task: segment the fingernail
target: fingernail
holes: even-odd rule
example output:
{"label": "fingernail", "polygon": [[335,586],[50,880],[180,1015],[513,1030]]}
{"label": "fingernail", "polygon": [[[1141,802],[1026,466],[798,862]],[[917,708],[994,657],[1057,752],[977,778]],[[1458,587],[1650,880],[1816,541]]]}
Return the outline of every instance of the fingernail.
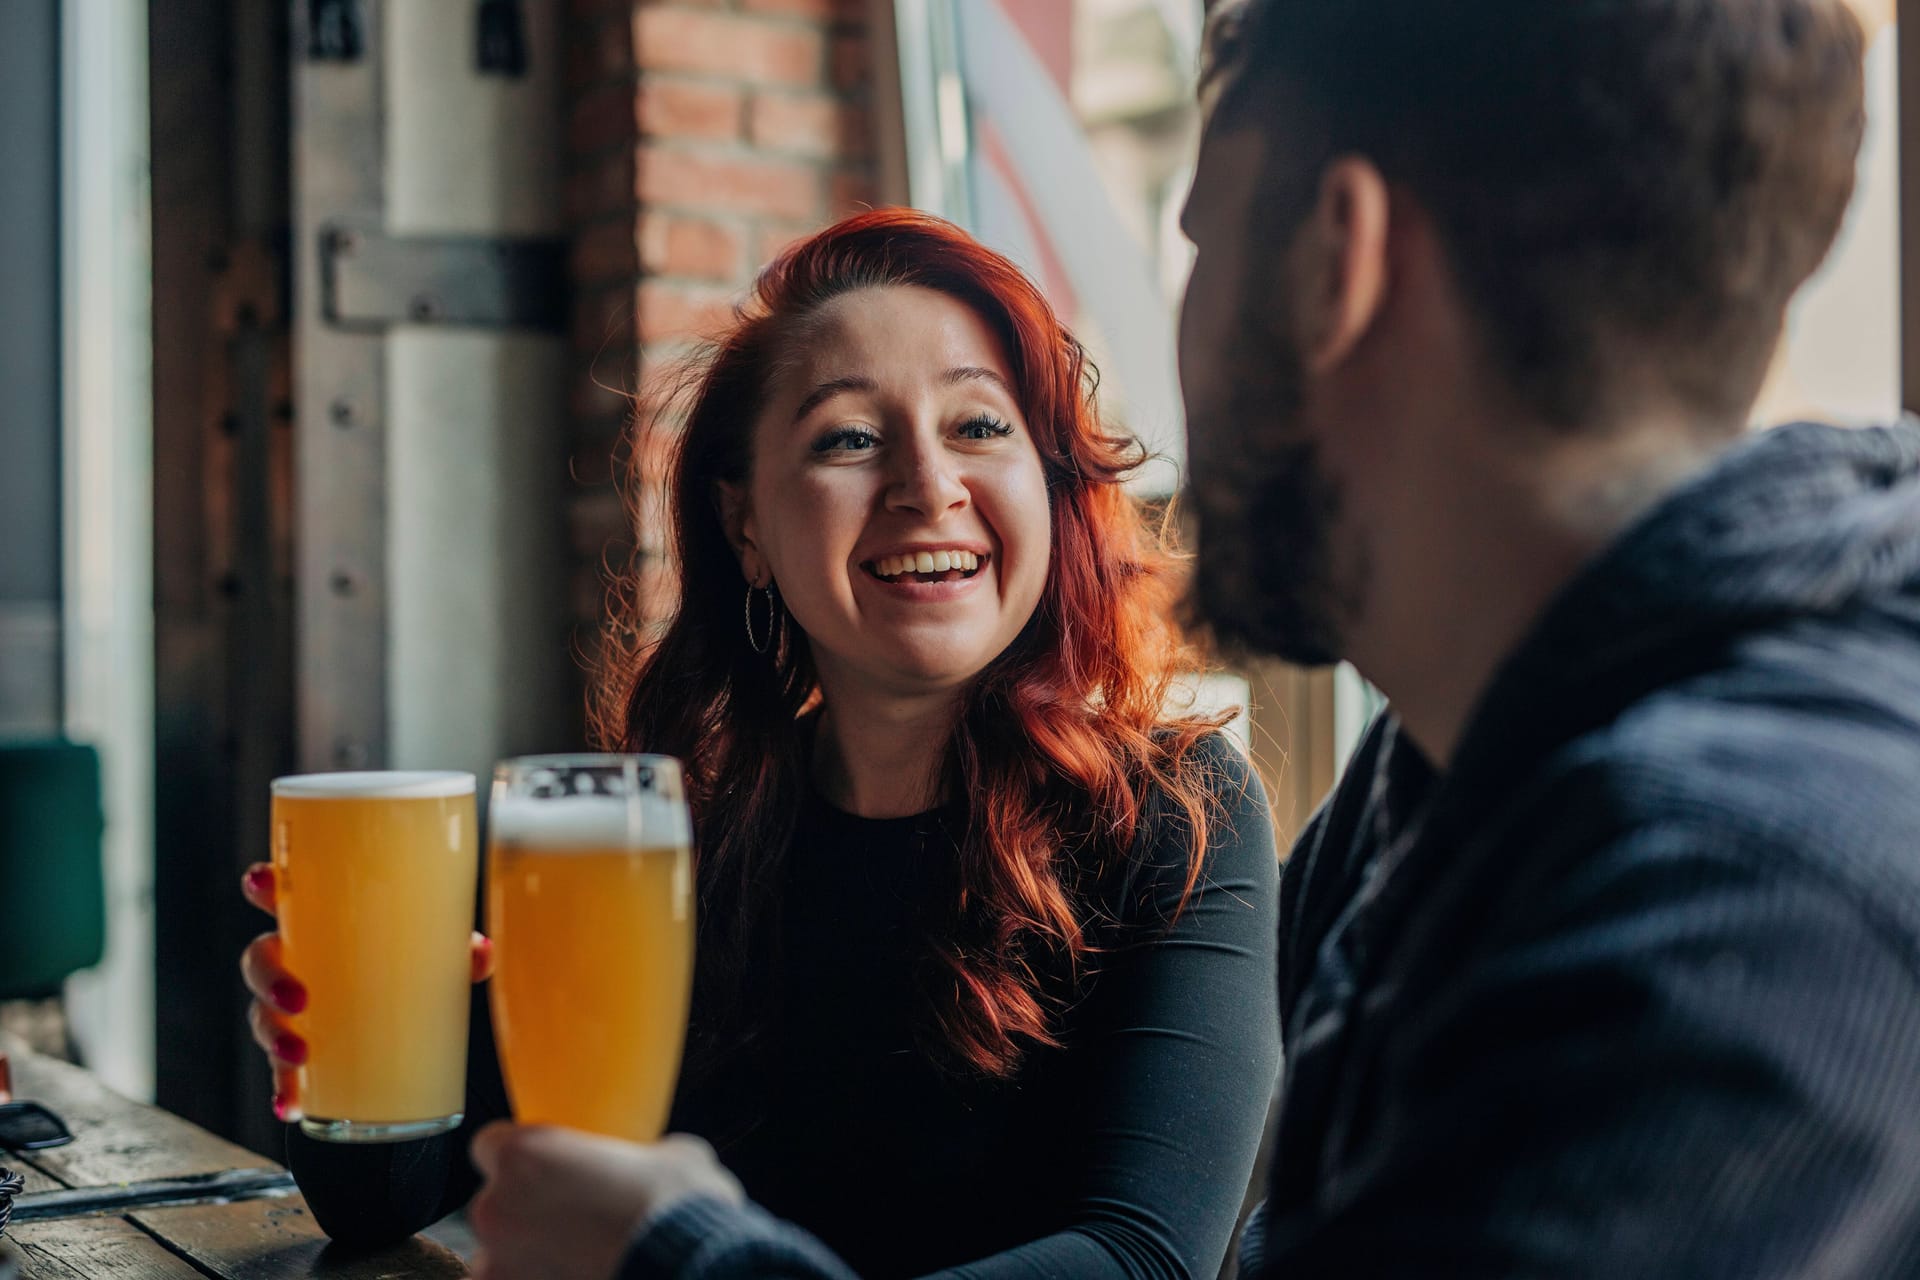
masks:
{"label": "fingernail", "polygon": [[275,981],[270,989],[273,1000],[277,1007],[289,1014],[297,1014],[303,1011],[307,1004],[308,996],[303,986],[292,979],[283,978]]}
{"label": "fingernail", "polygon": [[302,1113],[297,1103],[291,1098],[282,1094],[276,1094],[272,1104],[275,1117],[281,1122],[290,1124],[296,1122],[302,1118]]}
{"label": "fingernail", "polygon": [[282,1032],[275,1036],[275,1054],[283,1061],[297,1066],[305,1063],[308,1053],[308,1046],[302,1038],[292,1033]]}
{"label": "fingernail", "polygon": [[264,866],[256,866],[251,868],[245,873],[244,880],[246,887],[251,891],[257,894],[264,894],[272,885],[272,873],[271,868]]}

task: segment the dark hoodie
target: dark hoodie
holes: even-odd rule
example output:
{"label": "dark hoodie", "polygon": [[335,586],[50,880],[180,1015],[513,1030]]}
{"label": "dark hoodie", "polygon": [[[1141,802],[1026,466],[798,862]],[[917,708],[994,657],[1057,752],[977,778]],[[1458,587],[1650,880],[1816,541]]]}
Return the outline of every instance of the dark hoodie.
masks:
{"label": "dark hoodie", "polygon": [[[1304,834],[1283,876],[1280,989],[1287,1064],[1268,1204],[1246,1233],[1242,1275],[1291,1280],[1337,1277],[1920,1277],[1920,426],[1852,432],[1804,424],[1758,436],[1656,509],[1570,583],[1490,685],[1445,776],[1436,775],[1386,716],[1373,727],[1341,785]],[[809,1277],[846,1274],[809,1240],[756,1212],[698,1200],[675,1209],[638,1243],[628,1276]]]}
{"label": "dark hoodie", "polygon": [[1446,775],[1436,776],[1388,716],[1374,727],[1345,779],[1298,844],[1283,877],[1280,987],[1286,1060],[1283,1109],[1264,1220],[1248,1231],[1249,1274],[1276,1276],[1906,1277],[1920,1275],[1920,427],[1856,431],[1803,424],[1758,436],[1655,510],[1569,584],[1486,691]]}

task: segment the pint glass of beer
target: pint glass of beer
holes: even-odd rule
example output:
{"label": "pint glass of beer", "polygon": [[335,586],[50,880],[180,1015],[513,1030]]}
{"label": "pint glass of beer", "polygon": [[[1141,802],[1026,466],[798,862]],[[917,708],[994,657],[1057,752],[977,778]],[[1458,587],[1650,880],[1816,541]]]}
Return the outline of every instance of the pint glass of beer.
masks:
{"label": "pint glass of beer", "polygon": [[474,775],[454,772],[357,772],[283,777],[272,783],[271,838],[279,925],[286,967],[308,988],[308,1006],[292,1023],[309,1044],[309,1058],[299,1070],[304,1131],[317,1138],[345,1142],[393,1141],[449,1131],[462,1121],[471,987],[470,943],[477,875]]}
{"label": "pint glass of beer", "polygon": [[497,768],[490,806],[488,922],[497,961],[490,995],[504,1077],[517,1121],[554,1124],[636,1141],[656,1140],[665,1128],[680,1064],[691,989],[694,931],[690,825],[680,764],[670,757],[634,755],[520,757]]}

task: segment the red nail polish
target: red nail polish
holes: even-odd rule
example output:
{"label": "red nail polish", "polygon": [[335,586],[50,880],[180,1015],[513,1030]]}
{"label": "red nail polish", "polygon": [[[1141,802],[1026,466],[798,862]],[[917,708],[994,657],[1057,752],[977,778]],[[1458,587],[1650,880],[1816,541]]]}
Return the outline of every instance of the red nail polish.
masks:
{"label": "red nail polish", "polygon": [[303,1011],[307,1004],[307,994],[303,986],[291,979],[280,979],[273,983],[270,990],[274,1003],[283,1011],[290,1014],[297,1014]]}
{"label": "red nail polish", "polygon": [[282,1123],[292,1123],[297,1117],[297,1113],[292,1103],[285,1097],[276,1094],[272,1104],[275,1117]]}
{"label": "red nail polish", "polygon": [[263,893],[272,887],[272,872],[270,868],[263,866],[256,866],[246,872],[244,878],[247,888],[258,894]]}
{"label": "red nail polish", "polygon": [[308,1053],[308,1047],[303,1039],[291,1033],[282,1032],[275,1037],[275,1053],[283,1061],[296,1066],[303,1064],[306,1060]]}

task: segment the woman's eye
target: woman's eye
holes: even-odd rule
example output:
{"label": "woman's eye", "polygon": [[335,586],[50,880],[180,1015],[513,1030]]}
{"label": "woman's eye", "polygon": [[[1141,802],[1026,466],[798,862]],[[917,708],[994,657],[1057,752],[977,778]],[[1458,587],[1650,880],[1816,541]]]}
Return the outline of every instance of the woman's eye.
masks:
{"label": "woman's eye", "polygon": [[879,442],[878,436],[870,430],[864,428],[844,427],[830,431],[818,439],[812,446],[813,453],[846,452],[863,451],[876,446]]}
{"label": "woman's eye", "polygon": [[989,415],[981,415],[968,421],[961,426],[959,433],[964,439],[981,440],[1010,436],[1013,432],[1012,426]]}

